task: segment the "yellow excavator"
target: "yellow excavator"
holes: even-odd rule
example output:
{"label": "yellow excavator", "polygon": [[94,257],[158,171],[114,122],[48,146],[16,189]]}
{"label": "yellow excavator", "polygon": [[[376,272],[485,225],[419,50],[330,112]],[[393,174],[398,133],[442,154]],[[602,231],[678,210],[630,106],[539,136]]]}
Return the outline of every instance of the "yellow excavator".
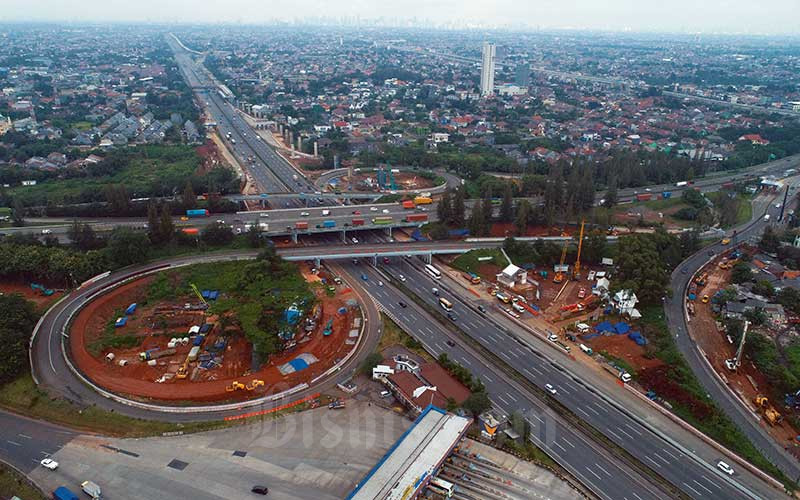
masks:
{"label": "yellow excavator", "polygon": [[226,387],[226,391],[229,392],[233,392],[239,390],[243,390],[246,388],[245,384],[241,383],[237,381],[233,381],[230,385]]}
{"label": "yellow excavator", "polygon": [[782,415],[772,407],[769,404],[768,398],[762,395],[757,395],[754,399],[754,403],[758,410],[760,410],[769,424],[774,426],[781,423],[783,419]]}
{"label": "yellow excavator", "polygon": [[264,382],[263,380],[254,379],[246,385],[246,390],[251,391],[255,390],[256,388],[263,387],[265,383]]}

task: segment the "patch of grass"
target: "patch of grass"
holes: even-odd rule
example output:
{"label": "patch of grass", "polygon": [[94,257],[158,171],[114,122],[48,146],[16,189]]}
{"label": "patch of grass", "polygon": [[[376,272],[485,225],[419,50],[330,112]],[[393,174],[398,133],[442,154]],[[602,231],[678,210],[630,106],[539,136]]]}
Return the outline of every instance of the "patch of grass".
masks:
{"label": "patch of grass", "polygon": [[204,431],[231,426],[231,423],[221,421],[203,422],[174,423],[131,418],[117,413],[107,411],[94,406],[80,407],[64,399],[52,398],[34,384],[30,374],[26,374],[0,388],[0,406],[12,412],[81,430],[122,437],[138,437],[158,435],[167,432],[181,431],[187,433]]}
{"label": "patch of grass", "polygon": [[[481,264],[493,264],[500,267],[505,267],[507,262],[500,249],[476,249],[460,255],[450,263],[450,266],[465,272],[475,272]],[[483,261],[477,260],[482,257],[491,257],[491,259]]]}
{"label": "patch of grass", "polygon": [[0,462],[0,497],[5,498],[11,498],[15,496],[27,500],[45,500],[47,497],[24,476],[19,473],[14,469]]}
{"label": "patch of grass", "polygon": [[92,355],[97,356],[104,350],[108,348],[129,348],[137,346],[142,342],[141,338],[131,334],[118,334],[115,324],[117,318],[122,316],[124,312],[120,309],[116,309],[105,326],[102,335],[97,339],[88,345],[87,349]]}
{"label": "patch of grass", "polygon": [[396,345],[402,345],[427,361],[433,361],[432,356],[425,351],[421,343],[409,335],[404,331],[386,315],[381,313],[383,329],[377,349],[380,352],[388,347]]}
{"label": "patch of grass", "polygon": [[599,353],[614,365],[630,374],[633,378],[636,374],[636,369],[630,364],[625,360],[614,356],[604,350],[599,351]]}

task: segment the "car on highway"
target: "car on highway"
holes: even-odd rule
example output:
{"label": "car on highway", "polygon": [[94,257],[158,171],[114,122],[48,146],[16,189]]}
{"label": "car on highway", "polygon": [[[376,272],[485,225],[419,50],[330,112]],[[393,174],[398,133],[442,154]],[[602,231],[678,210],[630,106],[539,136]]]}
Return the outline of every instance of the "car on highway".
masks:
{"label": "car on highway", "polygon": [[382,212],[384,214],[388,214],[391,212],[387,209],[383,209]]}
{"label": "car on highway", "polygon": [[447,316],[450,320],[454,322],[457,320],[457,316],[453,313],[448,311]]}
{"label": "car on highway", "polygon": [[723,245],[727,245],[729,244],[731,240],[728,238],[724,238],[721,240],[721,244]]}
{"label": "car on highway", "polygon": [[303,217],[307,217],[310,216],[309,212],[301,212],[301,214],[299,214]]}
{"label": "car on highway", "polygon": [[401,308],[407,308],[407,304],[403,301],[399,301],[398,304]]}
{"label": "car on highway", "polygon": [[378,208],[373,206],[371,208],[370,206],[370,211],[374,212],[378,211]]}
{"label": "car on highway", "polygon": [[431,291],[433,295],[437,296],[439,295],[439,291],[438,288],[432,288]]}
{"label": "car on highway", "polygon": [[180,219],[182,221],[188,221],[188,217],[186,216],[181,216]]}
{"label": "car on highway", "polygon": [[52,230],[50,229],[44,229],[40,232],[42,232],[42,234],[51,234],[52,232]]}
{"label": "car on highway", "polygon": [[452,340],[450,339],[447,339],[446,342],[447,345],[453,347],[457,344]]}
{"label": "car on highway", "polygon": [[548,383],[548,384],[545,385],[545,389],[552,394],[556,394],[557,392],[554,386],[553,385]]}
{"label": "car on highway", "polygon": [[362,274],[361,277],[362,280],[364,281],[368,281],[368,278],[366,274]]}
{"label": "car on highway", "polygon": [[383,282],[379,280],[378,282],[378,286],[382,287],[383,286],[384,286]]}
{"label": "car on highway", "polygon": [[361,212],[358,210],[356,210],[351,213],[354,215],[361,215]]}
{"label": "car on highway", "polygon": [[330,210],[326,209],[325,209],[321,211],[322,216],[326,216],[330,215]]}
{"label": "car on highway", "polygon": [[482,305],[478,305],[477,307],[478,311],[484,314],[486,314],[486,310],[484,306]]}
{"label": "car on highway", "polygon": [[358,244],[359,242],[359,241],[356,237],[352,237],[351,240],[353,244]]}
{"label": "car on highway", "polygon": [[55,470],[58,468],[59,464],[58,462],[50,458],[46,458],[42,460],[41,460],[40,464],[44,467],[51,470]]}
{"label": "car on highway", "polygon": [[254,493],[262,495],[267,495],[269,490],[267,486],[260,485],[256,485],[251,488],[251,492]]}
{"label": "car on highway", "polygon": [[398,280],[402,282],[405,282],[406,280],[405,276],[401,274],[397,276]]}
{"label": "car on highway", "polygon": [[558,340],[558,336],[552,333],[549,333],[547,339],[552,342],[556,342]]}
{"label": "car on highway", "polygon": [[734,471],[727,463],[723,461],[718,461],[717,466],[720,470],[729,475],[733,475]]}

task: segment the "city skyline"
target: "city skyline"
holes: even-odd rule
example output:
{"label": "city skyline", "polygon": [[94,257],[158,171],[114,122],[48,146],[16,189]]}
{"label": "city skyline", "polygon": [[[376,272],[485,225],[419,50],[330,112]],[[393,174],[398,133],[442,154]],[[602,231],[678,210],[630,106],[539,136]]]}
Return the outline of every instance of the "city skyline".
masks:
{"label": "city skyline", "polygon": [[489,2],[443,0],[432,4],[418,0],[407,0],[388,5],[367,0],[353,2],[309,0],[290,1],[284,0],[271,1],[268,6],[254,0],[232,0],[223,4],[190,3],[184,0],[142,0],[134,5],[120,0],[86,0],[79,12],[59,0],[42,0],[33,5],[22,0],[9,0],[0,15],[0,22],[112,22],[269,24],[277,22],[285,23],[361,25],[463,29],[559,29],[650,32],[796,35],[800,33],[794,20],[797,6],[792,0],[773,0],[756,5],[742,0],[723,0],[700,3],[678,0],[669,4],[635,2],[631,0],[616,0],[602,5],[586,0],[578,0],[567,5],[550,0],[532,5],[520,5],[508,0]]}

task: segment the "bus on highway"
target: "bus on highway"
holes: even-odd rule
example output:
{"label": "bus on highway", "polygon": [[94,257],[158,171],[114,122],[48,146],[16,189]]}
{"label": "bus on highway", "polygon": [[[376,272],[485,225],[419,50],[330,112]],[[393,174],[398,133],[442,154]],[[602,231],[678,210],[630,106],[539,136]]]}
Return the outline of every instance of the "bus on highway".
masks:
{"label": "bus on highway", "polygon": [[434,477],[429,484],[428,489],[446,498],[451,498],[454,492],[454,485],[451,483],[437,477]]}
{"label": "bus on highway", "polygon": [[440,306],[446,311],[448,312],[452,311],[453,307],[452,303],[446,299],[444,298],[440,298],[439,301]]}
{"label": "bus on highway", "polygon": [[429,264],[425,266],[425,270],[428,275],[435,279],[440,279],[441,277],[441,272],[433,266]]}

